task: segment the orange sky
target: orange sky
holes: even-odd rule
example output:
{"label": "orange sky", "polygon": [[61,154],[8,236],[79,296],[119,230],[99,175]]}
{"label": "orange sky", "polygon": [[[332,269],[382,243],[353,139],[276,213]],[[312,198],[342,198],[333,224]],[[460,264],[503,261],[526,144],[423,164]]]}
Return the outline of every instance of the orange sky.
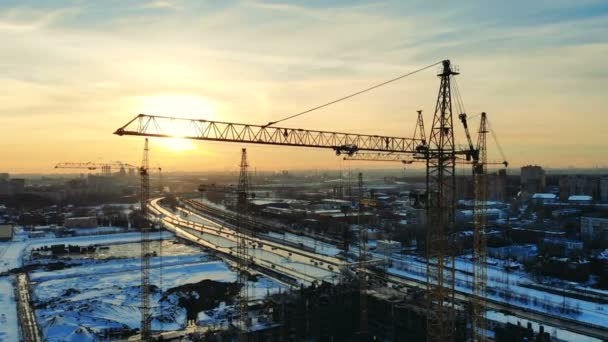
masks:
{"label": "orange sky", "polygon": [[[81,161],[122,161],[138,165],[144,139],[116,136],[111,133],[140,112],[261,124],[317,105],[448,57],[460,67],[459,86],[469,116],[486,111],[509,161],[515,167],[531,163],[551,167],[608,165],[606,131],[608,124],[606,87],[608,70],[604,60],[608,53],[608,14],[601,2],[587,1],[576,4],[561,0],[544,4],[512,3],[518,11],[504,8],[484,9],[475,1],[465,1],[459,9],[438,12],[424,2],[408,5],[392,1],[364,5],[327,2],[327,7],[236,0],[218,6],[187,1],[111,2],[104,8],[97,3],[74,1],[63,6],[38,8],[24,1],[0,5],[0,38],[3,43],[0,66],[0,101],[0,171],[15,173],[53,172],[54,163]],[[364,95],[280,124],[289,127],[400,136],[412,136],[417,109],[424,109],[428,129],[439,83],[434,68]],[[152,140],[152,163],[168,171],[235,170],[242,145],[199,142],[162,141]],[[248,146],[252,166],[260,170],[348,168],[348,164],[335,157],[331,151],[274,147]],[[490,139],[490,159],[501,159]],[[458,142],[465,142],[458,125]],[[386,167],[390,164],[364,164],[375,167]]]}

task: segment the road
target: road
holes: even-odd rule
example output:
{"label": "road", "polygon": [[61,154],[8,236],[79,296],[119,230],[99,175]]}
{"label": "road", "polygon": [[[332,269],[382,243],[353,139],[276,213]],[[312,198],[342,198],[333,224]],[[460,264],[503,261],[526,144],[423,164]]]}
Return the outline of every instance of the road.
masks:
{"label": "road", "polygon": [[29,342],[36,342],[41,341],[40,335],[33,308],[31,306],[31,301],[29,289],[29,279],[26,273],[21,273],[16,276],[17,282],[17,292],[18,312],[24,341]]}
{"label": "road", "polygon": [[[246,236],[249,254],[255,264],[299,280],[304,284],[310,284],[314,282],[336,282],[339,276],[340,269],[344,264],[343,260],[332,256],[323,255],[293,246],[283,244],[256,236]],[[162,216],[161,220],[164,226],[203,246],[210,248],[230,256],[235,256],[236,234],[230,225],[221,225],[216,222],[209,220],[187,209],[179,209],[180,215],[160,206],[159,199],[155,199],[150,202],[150,212]],[[188,217],[182,217],[183,213]]]}

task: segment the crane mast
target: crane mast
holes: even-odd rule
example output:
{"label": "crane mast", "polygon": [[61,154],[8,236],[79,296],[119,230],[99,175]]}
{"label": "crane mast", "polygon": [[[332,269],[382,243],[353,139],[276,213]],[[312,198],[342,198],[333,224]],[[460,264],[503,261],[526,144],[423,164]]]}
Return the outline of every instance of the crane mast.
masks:
{"label": "crane mast", "polygon": [[144,149],[141,166],[139,170],[141,179],[140,190],[140,203],[142,219],[141,230],[141,284],[141,337],[142,341],[147,341],[151,339],[151,323],[149,271],[150,267],[150,224],[148,220],[148,214],[147,203],[149,199],[150,188],[149,165],[149,155],[148,138],[145,139]]}
{"label": "crane mast", "polygon": [[451,78],[459,73],[452,69],[449,59],[443,62],[442,72],[438,75],[441,80],[430,136],[426,162],[426,178],[427,198],[426,202],[427,218],[427,240],[426,244],[427,266],[427,340],[440,342],[453,340],[453,314],[455,275],[453,266],[450,271],[446,272],[446,259],[450,260],[452,266],[454,262],[453,252],[448,238],[454,227],[455,177],[455,150],[452,111]]}
{"label": "crane mast", "polygon": [[486,235],[487,219],[487,152],[486,135],[488,132],[486,121],[486,113],[482,112],[476,149],[479,154],[479,161],[473,164],[474,189],[475,193],[473,219],[474,232],[473,236],[474,240],[474,254],[473,259],[474,263],[473,302],[473,341],[487,341],[486,295],[487,279],[487,239]]}
{"label": "crane mast", "polygon": [[247,332],[249,325],[248,310],[249,294],[248,290],[249,262],[249,256],[245,231],[246,231],[245,223],[246,225],[249,209],[248,197],[249,187],[249,181],[247,155],[246,149],[242,148],[239,179],[237,189],[237,216],[236,239],[238,282],[239,287],[238,306],[238,314],[239,332],[238,338],[241,342],[247,340]]}

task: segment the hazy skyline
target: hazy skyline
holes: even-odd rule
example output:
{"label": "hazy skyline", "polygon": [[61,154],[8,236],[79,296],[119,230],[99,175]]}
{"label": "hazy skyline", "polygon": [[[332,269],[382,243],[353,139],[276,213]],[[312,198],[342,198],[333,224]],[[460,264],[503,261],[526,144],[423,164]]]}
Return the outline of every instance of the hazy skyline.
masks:
{"label": "hazy skyline", "polygon": [[[550,167],[606,165],[607,92],[608,66],[603,62],[608,53],[608,1],[521,1],[501,2],[463,1],[455,8],[446,8],[441,2],[421,1],[405,5],[400,1],[321,1],[284,3],[256,1],[64,1],[4,1],[0,4],[1,76],[0,136],[1,173],[51,172],[57,161],[121,161],[139,164],[144,140],[140,138],[114,136],[113,131],[140,113],[170,115],[262,124],[325,102],[398,75],[447,58],[460,68],[459,87],[469,116],[486,111],[513,168],[532,163]],[[429,129],[439,82],[434,68],[362,96],[286,122],[280,126],[410,137],[413,132],[417,109],[424,109]],[[152,165],[160,164],[167,171],[235,170],[242,145],[199,142],[162,141],[152,140]],[[252,165],[259,169],[329,169],[349,166],[330,151],[294,148],[247,146]],[[491,159],[499,159],[494,143],[490,140]],[[459,143],[465,142],[461,128],[455,121]],[[350,162],[352,168],[372,165]]]}

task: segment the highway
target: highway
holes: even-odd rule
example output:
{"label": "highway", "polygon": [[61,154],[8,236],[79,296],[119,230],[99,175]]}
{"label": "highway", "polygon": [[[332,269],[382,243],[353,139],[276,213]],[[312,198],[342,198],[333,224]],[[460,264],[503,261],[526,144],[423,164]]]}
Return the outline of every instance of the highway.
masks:
{"label": "highway", "polygon": [[[252,263],[259,267],[264,267],[272,271],[286,275],[305,284],[324,281],[335,283],[339,277],[340,268],[345,264],[340,258],[319,254],[294,246],[283,244],[256,236],[245,236]],[[235,257],[236,233],[229,224],[223,226],[187,209],[181,208],[175,213],[161,206],[158,199],[152,199],[150,203],[150,211],[160,219],[165,228],[171,230],[184,237],[205,247],[212,249],[229,256]],[[186,219],[181,215],[187,215]]]}
{"label": "highway", "polygon": [[[297,279],[306,284],[316,281],[330,281],[335,282],[338,278],[340,268],[345,266],[344,261],[337,258],[305,250],[256,237],[247,236],[248,244],[256,247],[250,250],[253,260],[258,264]],[[150,201],[151,212],[162,215],[163,224],[168,227],[185,232],[185,237],[206,247],[231,255],[235,244],[235,233],[230,224],[224,222],[216,216],[208,216],[193,208],[180,208],[176,211],[187,217],[183,217],[166,209],[159,204],[159,198]],[[521,307],[509,303],[488,299],[488,309],[498,311],[507,312],[514,316],[567,330],[602,340],[608,338],[608,329],[589,323],[563,317],[549,313]],[[424,281],[404,275],[382,274],[384,278],[391,283],[424,289],[426,285]],[[470,302],[472,294],[457,290],[456,300]],[[221,238],[229,244],[223,245],[219,244],[214,236]],[[313,266],[305,270],[300,265]],[[317,274],[310,270],[317,270],[321,273]],[[321,272],[331,271],[331,274]]]}

